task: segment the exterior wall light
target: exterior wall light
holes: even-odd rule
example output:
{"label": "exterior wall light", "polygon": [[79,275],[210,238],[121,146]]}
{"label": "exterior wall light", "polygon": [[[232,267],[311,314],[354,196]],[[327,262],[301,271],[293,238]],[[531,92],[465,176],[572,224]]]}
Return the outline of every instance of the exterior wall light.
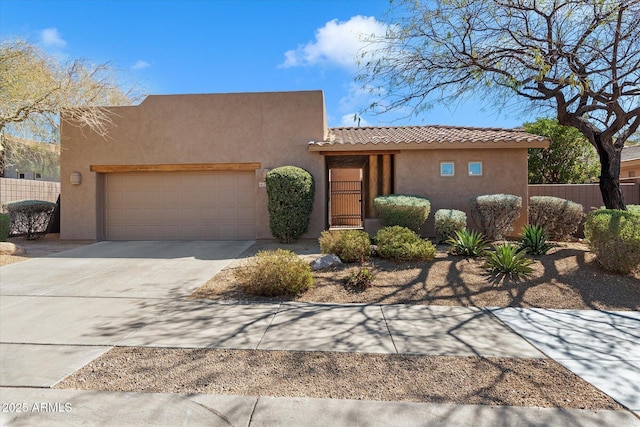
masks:
{"label": "exterior wall light", "polygon": [[80,172],[72,172],[70,175],[70,181],[72,185],[80,185],[82,181],[82,177]]}

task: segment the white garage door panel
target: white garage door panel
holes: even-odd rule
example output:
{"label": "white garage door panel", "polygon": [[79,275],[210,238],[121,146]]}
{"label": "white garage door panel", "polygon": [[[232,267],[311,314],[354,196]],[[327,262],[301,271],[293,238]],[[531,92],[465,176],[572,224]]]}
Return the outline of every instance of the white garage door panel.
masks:
{"label": "white garage door panel", "polygon": [[256,187],[255,174],[251,172],[152,172],[147,173],[133,173],[107,174],[105,181],[105,237],[110,240],[236,239],[254,239],[256,235]]}

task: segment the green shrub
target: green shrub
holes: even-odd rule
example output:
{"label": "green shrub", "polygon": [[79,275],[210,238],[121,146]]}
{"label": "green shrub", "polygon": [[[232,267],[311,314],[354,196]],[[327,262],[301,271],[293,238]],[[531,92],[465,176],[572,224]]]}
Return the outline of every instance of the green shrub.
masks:
{"label": "green shrub", "polygon": [[390,195],[376,197],[373,204],[376,217],[379,219],[382,226],[398,226],[405,227],[417,232],[426,220],[430,212],[430,204],[429,200],[423,197],[407,195],[394,194]]}
{"label": "green shrub", "polygon": [[533,261],[525,256],[525,252],[519,250],[518,246],[507,243],[503,243],[499,245],[493,245],[493,250],[486,253],[485,258],[485,267],[490,271],[498,275],[507,275],[512,278],[521,278],[529,276],[533,270],[531,267]]}
{"label": "green shrub", "polygon": [[520,210],[522,206],[522,200],[520,196],[501,194],[493,194],[473,197],[469,200],[471,217],[479,231],[490,241],[501,239],[513,230],[513,224],[520,215]]}
{"label": "green shrub", "polygon": [[272,235],[284,242],[288,243],[299,238],[307,231],[313,206],[315,187],[313,176],[304,169],[293,166],[284,166],[269,171],[266,176],[266,185],[268,197],[269,224]]}
{"label": "green shrub", "polygon": [[366,232],[359,230],[333,230],[331,231],[323,231],[319,239],[320,248],[323,254],[331,253],[336,255],[340,258],[342,262],[349,263],[362,261],[370,256],[371,246],[370,236]]}
{"label": "green shrub", "polygon": [[235,270],[235,276],[243,290],[249,294],[265,296],[299,295],[313,286],[313,279],[310,265],[291,251],[280,249],[273,251],[261,251],[257,253],[255,261]]}
{"label": "green shrub", "polygon": [[519,245],[522,250],[531,255],[539,255],[546,254],[554,245],[548,242],[548,236],[545,231],[544,228],[536,225],[527,225],[523,227],[522,236]]}
{"label": "green shrub", "polygon": [[584,216],[582,205],[565,199],[547,196],[534,196],[530,198],[528,211],[529,215],[529,224],[542,226],[552,240],[563,240],[575,233]]}
{"label": "green shrub", "polygon": [[585,234],[590,250],[596,255],[596,259],[603,268],[609,271],[625,274],[632,272],[640,266],[640,213],[618,210],[599,209],[589,213],[584,226]]}
{"label": "green shrub", "polygon": [[435,214],[435,230],[437,239],[440,244],[455,236],[456,231],[461,231],[465,229],[467,224],[467,217],[465,213],[459,210],[449,209],[439,209]]}
{"label": "green shrub", "polygon": [[426,261],[434,258],[436,250],[431,242],[420,238],[415,232],[405,227],[397,226],[381,228],[376,234],[377,248],[378,253],[380,257],[401,261]]}
{"label": "green shrub", "polygon": [[9,216],[11,224],[9,235],[23,236],[29,240],[34,240],[42,237],[47,233],[51,218],[57,204],[46,201],[34,200],[24,200],[20,201],[10,202],[3,205]]}
{"label": "green shrub", "polygon": [[626,205],[627,211],[637,214],[640,214],[640,205]]}
{"label": "green shrub", "polygon": [[361,268],[353,272],[346,278],[345,283],[346,288],[351,290],[358,291],[362,291],[372,286],[373,281],[375,277],[367,268]]}
{"label": "green shrub", "polygon": [[6,214],[0,214],[0,241],[2,242],[7,240],[9,236],[10,230],[11,221],[10,220],[10,216]]}
{"label": "green shrub", "polygon": [[451,246],[449,252],[454,255],[461,255],[475,257],[484,255],[489,245],[489,244],[480,233],[464,229],[460,231],[456,231],[454,236],[447,241]]}

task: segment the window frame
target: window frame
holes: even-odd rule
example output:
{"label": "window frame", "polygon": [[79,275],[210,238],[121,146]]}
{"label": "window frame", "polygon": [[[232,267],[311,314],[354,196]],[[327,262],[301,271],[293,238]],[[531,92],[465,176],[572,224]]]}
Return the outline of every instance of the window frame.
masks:
{"label": "window frame", "polygon": [[[451,161],[443,161],[441,162],[440,163],[440,177],[454,177],[455,175],[455,162]],[[444,173],[443,167],[446,165],[450,165],[451,167],[451,173],[449,174]]]}
{"label": "window frame", "polygon": [[[483,162],[481,161],[472,161],[468,162],[468,176],[473,177],[479,177],[483,176]],[[472,173],[472,165],[479,165],[479,173]]]}

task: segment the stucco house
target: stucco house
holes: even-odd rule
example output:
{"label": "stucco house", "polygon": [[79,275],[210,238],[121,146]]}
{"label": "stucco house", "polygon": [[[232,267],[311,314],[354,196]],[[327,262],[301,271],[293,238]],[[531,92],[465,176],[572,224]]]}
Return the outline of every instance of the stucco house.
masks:
{"label": "stucco house", "polygon": [[[479,194],[506,193],[522,196],[524,205],[518,228],[527,221],[527,148],[548,147],[548,139],[518,130],[435,126],[328,128],[322,91],[296,92],[175,95],[148,96],[139,106],[112,107],[114,125],[107,138],[70,125],[63,119],[61,137],[61,237],[65,239],[130,240],[183,239],[239,239],[272,238],[268,226],[267,195],[264,179],[269,170],[286,164],[306,168],[314,177],[316,182],[315,202],[307,237],[316,237],[328,227],[361,227],[371,231],[378,226],[371,206],[376,195],[395,193],[422,195],[430,199],[433,212],[441,207],[467,210],[467,198]],[[433,217],[432,213],[423,234],[432,234]]]}
{"label": "stucco house", "polygon": [[628,146],[623,148],[621,154],[621,159],[620,178],[629,178],[640,177],[640,144],[635,146]]}

